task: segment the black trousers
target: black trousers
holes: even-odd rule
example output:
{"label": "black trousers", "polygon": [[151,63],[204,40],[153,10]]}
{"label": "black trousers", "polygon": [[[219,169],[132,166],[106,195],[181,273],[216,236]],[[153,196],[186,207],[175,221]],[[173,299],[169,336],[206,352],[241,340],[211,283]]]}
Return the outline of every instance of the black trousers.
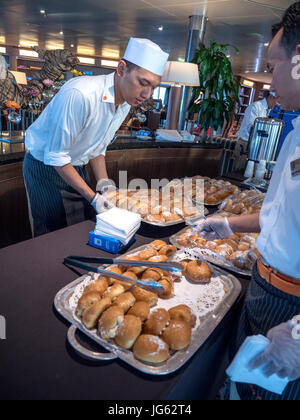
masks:
{"label": "black trousers", "polygon": [[[28,200],[29,213],[32,231],[34,237],[72,225],[95,217],[95,212],[91,205],[79,194],[60,177],[55,169],[34,158],[30,153],[26,153],[23,164],[23,172]],[[90,185],[90,181],[88,173],[85,167],[73,167],[88,185]]]}

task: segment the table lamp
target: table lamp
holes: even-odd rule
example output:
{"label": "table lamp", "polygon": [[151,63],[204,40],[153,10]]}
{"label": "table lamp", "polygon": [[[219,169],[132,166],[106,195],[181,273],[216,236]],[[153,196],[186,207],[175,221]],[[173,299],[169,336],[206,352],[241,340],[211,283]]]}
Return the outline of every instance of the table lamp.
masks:
{"label": "table lamp", "polygon": [[199,70],[197,64],[189,63],[185,62],[181,62],[169,61],[166,66],[165,71],[162,77],[162,84],[170,84],[171,88],[169,98],[167,118],[166,125],[165,129],[177,129],[179,117],[182,86],[200,86],[199,77]]}

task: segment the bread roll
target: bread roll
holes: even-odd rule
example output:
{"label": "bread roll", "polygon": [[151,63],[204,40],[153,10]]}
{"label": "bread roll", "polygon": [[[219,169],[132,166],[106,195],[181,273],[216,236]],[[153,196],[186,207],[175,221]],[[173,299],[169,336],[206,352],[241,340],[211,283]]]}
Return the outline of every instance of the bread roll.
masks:
{"label": "bread roll", "polygon": [[150,214],[146,216],[145,220],[150,222],[157,223],[164,223],[165,221],[164,217],[160,214]]}
{"label": "bread roll", "polygon": [[98,334],[104,339],[109,339],[115,337],[119,329],[122,325],[124,321],[124,315],[123,311],[120,307],[116,306],[110,306],[101,316],[98,325]]}
{"label": "bread roll", "polygon": [[162,247],[159,252],[159,255],[167,255],[165,256],[169,257],[174,254],[177,250],[177,248],[175,246],[171,245],[167,245],[163,247]]}
{"label": "bread roll", "polygon": [[230,245],[226,244],[223,244],[216,247],[215,251],[217,253],[226,259],[229,259],[231,254],[233,253],[233,249]]}
{"label": "bread roll", "polygon": [[75,313],[78,318],[81,318],[82,314],[84,311],[85,310],[91,306],[96,302],[100,300],[101,300],[101,295],[99,292],[93,291],[92,292],[84,293],[81,297],[78,302],[77,309],[76,307]]}
{"label": "bread roll", "polygon": [[141,334],[137,339],[133,347],[133,353],[136,358],[142,361],[151,363],[156,364],[164,362],[169,358],[169,348],[167,344],[157,336],[153,335],[145,334]]}
{"label": "bread roll", "polygon": [[[134,261],[140,261],[140,257],[139,259],[138,255],[130,255],[132,256],[127,256],[124,258],[125,260]],[[122,272],[124,272],[130,269],[132,266],[121,265],[121,267],[119,264],[118,268],[122,270]]]}
{"label": "bread roll", "polygon": [[139,317],[131,315],[127,315],[124,317],[124,321],[122,325],[119,329],[115,337],[115,343],[121,347],[127,349],[131,349],[141,332],[142,327],[142,323]]}
{"label": "bread roll", "polygon": [[123,312],[126,313],[134,304],[136,300],[133,295],[133,294],[129,292],[125,292],[120,295],[114,300],[113,305],[116,305],[122,308]]}
{"label": "bread roll", "polygon": [[114,301],[117,297],[123,293],[124,293],[125,289],[121,284],[116,283],[112,285],[111,288],[106,291],[104,295],[106,297],[108,297],[112,300],[110,301]]}
{"label": "bread roll", "polygon": [[88,286],[85,288],[84,293],[92,292],[94,291],[100,293],[101,296],[103,296],[104,292],[107,290],[108,286],[107,278],[106,278],[103,276],[100,277]]}
{"label": "bread roll", "polygon": [[150,247],[145,249],[138,254],[140,260],[147,260],[152,257],[157,255],[157,251],[154,248]]}
{"label": "bread roll", "polygon": [[109,297],[105,297],[98,301],[96,302],[90,307],[85,310],[82,315],[82,321],[86,328],[88,329],[92,329],[96,327],[97,323],[98,320],[102,313],[111,305],[111,301]]}
{"label": "bread roll", "polygon": [[157,294],[154,293],[144,289],[138,286],[135,286],[132,291],[132,293],[136,299],[138,301],[142,301],[146,302],[152,307],[156,305],[158,301],[158,297]]}
{"label": "bread roll", "polygon": [[163,246],[167,245],[165,241],[160,240],[156,240],[152,242],[149,245],[153,247],[156,251],[159,251]]}
{"label": "bread roll", "polygon": [[[117,274],[122,274],[122,270],[118,267],[116,266],[112,266],[114,267],[109,267],[105,270],[116,273]],[[113,284],[115,280],[115,278],[107,276],[104,277],[108,280],[107,281],[109,286]]]}
{"label": "bread roll", "polygon": [[189,345],[191,340],[192,330],[190,326],[185,322],[177,320],[170,320],[169,324],[162,334],[161,338],[167,343],[170,349],[175,350],[181,350],[185,348]]}
{"label": "bread roll", "polygon": [[157,308],[157,309],[153,311],[150,315],[149,319],[146,322],[143,331],[146,334],[161,335],[163,331],[166,327],[168,324],[170,320],[170,316],[168,312],[165,309],[161,308]]}
{"label": "bread roll", "polygon": [[188,278],[192,280],[193,281],[200,283],[209,283],[211,279],[212,275],[211,269],[210,268],[208,264],[203,261],[198,261],[194,260],[196,261],[191,261],[187,264],[185,272]]}
{"label": "bread roll", "polygon": [[149,318],[150,310],[150,306],[147,302],[139,301],[140,302],[136,302],[130,309],[127,314],[129,315],[133,315],[141,319],[142,322],[144,322]]}
{"label": "bread roll", "polygon": [[161,279],[163,275],[162,270],[155,269],[149,268],[143,273],[142,277],[143,281],[145,279],[150,279],[156,282]]}
{"label": "bread roll", "polygon": [[159,256],[154,256],[148,259],[149,262],[164,262],[168,261],[168,257],[165,255],[157,255]]}
{"label": "bread roll", "polygon": [[174,307],[168,310],[171,320],[180,321],[186,322],[192,329],[195,326],[196,322],[196,317],[190,308],[186,305],[182,304]]}
{"label": "bread roll", "polygon": [[164,298],[162,299],[168,298],[172,296],[174,291],[174,284],[172,279],[168,277],[164,276],[161,280],[157,281],[163,286],[164,290],[164,292],[159,294],[160,298]]}

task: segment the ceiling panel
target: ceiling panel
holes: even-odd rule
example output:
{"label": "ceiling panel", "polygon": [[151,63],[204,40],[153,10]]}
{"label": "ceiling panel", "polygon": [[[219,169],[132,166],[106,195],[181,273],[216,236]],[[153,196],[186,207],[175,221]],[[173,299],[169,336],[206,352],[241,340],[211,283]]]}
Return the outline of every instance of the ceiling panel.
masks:
{"label": "ceiling panel", "polygon": [[[193,14],[206,14],[208,21],[205,39],[207,44],[212,38],[219,42],[232,44],[238,47],[240,51],[238,55],[229,47],[229,52],[236,72],[258,68],[263,72],[266,62],[266,48],[261,47],[264,42],[270,41],[271,24],[279,21],[284,11],[294,1],[286,0],[265,0],[261,3],[255,0],[208,0],[204,1],[182,0],[62,0],[0,0],[0,42],[5,42],[10,45],[17,45],[22,41],[29,43],[37,43],[44,48],[48,43],[62,43],[67,48],[70,44],[79,45],[87,51],[94,51],[95,55],[101,55],[104,50],[119,51],[120,58],[131,36],[150,38],[170,54],[170,60],[176,60],[180,57],[184,58],[188,38],[189,16]],[[46,9],[46,17],[39,12],[41,8]],[[158,29],[161,25],[165,28],[161,33]],[[62,29],[63,35],[58,34]]]}

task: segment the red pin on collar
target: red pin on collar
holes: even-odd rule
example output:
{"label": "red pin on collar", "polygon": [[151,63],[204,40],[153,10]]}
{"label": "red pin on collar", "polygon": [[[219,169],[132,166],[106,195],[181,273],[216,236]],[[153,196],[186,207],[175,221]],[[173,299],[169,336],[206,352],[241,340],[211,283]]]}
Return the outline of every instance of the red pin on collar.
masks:
{"label": "red pin on collar", "polygon": [[102,98],[105,100],[107,100],[107,96],[106,95]]}

